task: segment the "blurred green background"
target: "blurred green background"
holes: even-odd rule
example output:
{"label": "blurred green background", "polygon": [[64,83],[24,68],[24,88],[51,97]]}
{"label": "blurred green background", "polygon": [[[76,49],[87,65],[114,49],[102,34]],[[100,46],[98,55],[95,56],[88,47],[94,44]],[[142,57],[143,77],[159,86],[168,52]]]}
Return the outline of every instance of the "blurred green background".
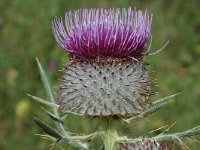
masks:
{"label": "blurred green background", "polygon": [[[156,90],[160,93],[152,98],[155,99],[175,93],[180,92],[183,93],[177,97],[175,101],[171,103],[165,108],[147,118],[147,120],[142,120],[122,128],[122,132],[134,135],[139,135],[165,125],[170,125],[177,121],[177,123],[170,131],[181,131],[200,125],[200,15],[199,11],[200,1],[196,0],[121,0],[50,0],[0,0],[0,150],[28,150],[37,149],[39,150],[48,149],[50,142],[41,139],[33,134],[43,133],[32,121],[33,116],[37,116],[46,122],[52,124],[51,120],[42,111],[39,104],[31,100],[26,94],[29,93],[45,99],[46,97],[39,75],[35,59],[37,56],[48,73],[51,83],[55,86],[60,74],[59,71],[66,62],[67,55],[58,45],[55,41],[51,29],[51,22],[55,16],[63,16],[66,11],[82,8],[101,7],[105,8],[116,7],[127,7],[132,6],[138,9],[143,9],[147,8],[149,12],[154,13],[152,33],[153,37],[152,52],[160,48],[169,39],[170,43],[165,50],[157,55],[147,58],[146,61],[150,63],[150,70],[157,71],[153,74],[158,80],[159,87]],[[90,124],[88,120],[84,118],[83,119],[71,116],[67,124],[69,129],[73,131],[89,133],[89,131],[95,130],[95,126]],[[185,139],[185,143],[193,150],[199,149],[200,145],[189,139]]]}

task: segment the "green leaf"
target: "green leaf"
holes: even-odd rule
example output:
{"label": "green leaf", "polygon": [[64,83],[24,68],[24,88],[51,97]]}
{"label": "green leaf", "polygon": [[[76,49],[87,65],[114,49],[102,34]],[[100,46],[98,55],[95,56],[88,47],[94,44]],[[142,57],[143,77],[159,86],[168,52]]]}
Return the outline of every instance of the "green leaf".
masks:
{"label": "green leaf", "polygon": [[162,133],[152,138],[154,139],[154,140],[159,142],[160,141],[168,141],[172,140],[174,141],[178,139],[189,137],[195,136],[199,136],[200,134],[200,127],[198,126],[199,127],[195,127],[195,128],[184,131],[183,132],[171,133],[168,134]]}
{"label": "green leaf", "polygon": [[177,93],[172,95],[171,95],[160,99],[154,102],[153,101],[153,105],[164,105],[170,101],[174,100],[172,98],[180,94],[181,93]]}
{"label": "green leaf", "polygon": [[140,113],[136,116],[131,117],[127,119],[126,119],[121,120],[127,123],[130,123],[133,119],[142,118],[146,117],[146,116],[155,112],[159,110],[165,106],[168,102],[172,101],[172,98],[180,94],[181,93],[176,93],[178,94],[174,94],[160,99],[152,103],[152,104],[147,110]]}
{"label": "green leaf", "polygon": [[[46,74],[40,63],[38,59],[36,57],[36,59],[38,66],[42,82],[48,97],[51,102],[52,103],[56,105],[55,102],[55,101],[51,87]],[[56,122],[56,125],[57,127],[62,133],[64,135],[67,137],[69,136],[68,134],[64,128],[61,122]],[[57,117],[55,118],[60,118],[59,114],[56,107],[53,107],[52,113],[53,111],[53,114]]]}
{"label": "green leaf", "polygon": [[42,104],[46,105],[50,107],[58,108],[59,106],[53,103],[47,101],[38,97],[30,95],[31,94],[26,94],[34,100]]}
{"label": "green leaf", "polygon": [[59,118],[44,108],[42,108],[52,120],[62,124],[64,124],[63,120],[60,118]]}
{"label": "green leaf", "polygon": [[[42,81],[46,92],[49,100],[53,103],[55,104],[55,102],[52,90],[49,82],[45,72],[40,63],[38,59],[36,57],[36,59],[38,66],[41,78]],[[58,116],[58,114],[56,109],[53,109],[54,114],[57,116]]]}
{"label": "green leaf", "polygon": [[33,118],[35,124],[39,126],[44,132],[51,136],[55,138],[59,141],[63,138],[60,134],[49,126],[45,124],[45,123],[41,121],[37,118]]}

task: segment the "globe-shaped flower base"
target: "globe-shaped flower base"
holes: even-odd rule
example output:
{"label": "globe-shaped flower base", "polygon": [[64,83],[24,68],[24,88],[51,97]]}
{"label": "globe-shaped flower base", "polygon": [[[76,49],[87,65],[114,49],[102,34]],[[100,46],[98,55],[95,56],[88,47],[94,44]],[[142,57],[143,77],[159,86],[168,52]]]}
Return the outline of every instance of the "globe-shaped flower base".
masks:
{"label": "globe-shaped flower base", "polygon": [[63,74],[60,80],[59,84],[59,88],[57,98],[57,103],[62,111],[69,113],[88,116],[111,116],[115,115],[120,116],[129,116],[141,113],[149,107],[151,103],[149,98],[151,94],[151,83],[149,78],[148,71],[146,70],[144,62],[136,61],[130,58],[104,58],[88,59],[84,59],[84,61],[80,58],[72,58],[63,70]]}

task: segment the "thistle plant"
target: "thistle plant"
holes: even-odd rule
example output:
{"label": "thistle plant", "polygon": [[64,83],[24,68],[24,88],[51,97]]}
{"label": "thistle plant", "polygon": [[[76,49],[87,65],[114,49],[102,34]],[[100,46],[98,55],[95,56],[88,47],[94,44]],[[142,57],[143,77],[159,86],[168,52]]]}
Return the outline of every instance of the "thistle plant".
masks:
{"label": "thistle plant", "polygon": [[[45,110],[55,123],[57,128],[56,130],[47,125],[35,117],[34,122],[47,134],[40,136],[53,140],[55,145],[61,143],[70,144],[79,149],[91,149],[89,141],[98,136],[102,137],[103,143],[103,149],[108,150],[165,150],[169,149],[167,145],[168,142],[174,143],[178,145],[183,146],[182,138],[195,136],[200,134],[199,127],[182,132],[172,133],[168,133],[170,127],[160,128],[156,130],[163,131],[159,135],[152,137],[148,135],[137,137],[129,137],[116,130],[115,125],[116,122],[129,124],[131,121],[135,121],[139,118],[144,118],[149,115],[162,108],[178,94],[165,97],[156,101],[152,101],[151,97],[154,93],[153,87],[156,81],[150,77],[145,58],[156,54],[162,50],[168,43],[168,42],[159,50],[154,53],[150,53],[152,38],[151,32],[152,16],[146,12],[138,11],[131,8],[124,9],[82,9],[72,12],[66,12],[64,23],[62,18],[56,18],[52,23],[52,31],[57,42],[65,51],[69,53],[69,60],[62,71],[61,77],[59,81],[58,89],[55,95],[53,93],[45,72],[37,59],[40,74],[49,100],[44,100],[40,98],[30,95],[32,98],[49,107],[49,110]],[[72,114],[95,119],[99,123],[98,130],[88,135],[75,135],[68,131],[64,125],[64,116]]]}

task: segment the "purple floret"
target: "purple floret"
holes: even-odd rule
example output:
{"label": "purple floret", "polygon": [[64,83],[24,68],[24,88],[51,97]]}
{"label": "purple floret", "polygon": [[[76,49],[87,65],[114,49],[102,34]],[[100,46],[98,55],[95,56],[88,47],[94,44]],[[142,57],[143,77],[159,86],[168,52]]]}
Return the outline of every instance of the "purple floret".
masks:
{"label": "purple floret", "polygon": [[126,8],[121,9],[117,8],[118,9],[83,9],[72,12],[67,12],[65,15],[65,28],[61,18],[57,18],[53,21],[52,26],[53,33],[56,40],[62,48],[71,53],[78,56],[83,57],[89,58],[104,57],[134,57],[141,56],[145,52],[145,48],[151,36],[151,29],[152,17],[147,12],[143,13],[140,11],[132,10],[131,8],[125,9]]}

